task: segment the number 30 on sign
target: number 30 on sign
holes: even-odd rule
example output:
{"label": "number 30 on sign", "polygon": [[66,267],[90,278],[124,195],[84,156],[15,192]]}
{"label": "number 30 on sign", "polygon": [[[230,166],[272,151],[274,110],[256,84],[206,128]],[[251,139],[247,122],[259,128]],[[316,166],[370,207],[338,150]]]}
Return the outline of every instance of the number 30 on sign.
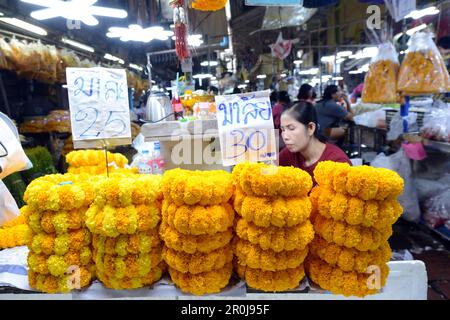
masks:
{"label": "number 30 on sign", "polygon": [[72,132],[74,142],[85,140],[112,140],[121,141],[124,145],[123,141],[131,140],[131,132],[127,80],[125,70],[121,69],[110,69],[97,67],[95,68],[66,68],[67,84],[71,117]]}

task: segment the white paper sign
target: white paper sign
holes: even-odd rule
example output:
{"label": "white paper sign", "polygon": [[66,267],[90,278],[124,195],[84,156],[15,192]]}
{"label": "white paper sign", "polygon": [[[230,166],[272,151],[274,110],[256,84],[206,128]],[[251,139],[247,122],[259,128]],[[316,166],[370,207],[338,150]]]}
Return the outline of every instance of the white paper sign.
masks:
{"label": "white paper sign", "polygon": [[131,131],[128,90],[126,73],[124,69],[111,69],[96,67],[94,68],[68,68],[66,69],[73,140],[75,148],[100,147],[105,143],[112,146],[119,145],[131,144]]}
{"label": "white paper sign", "polygon": [[269,97],[270,90],[234,95],[216,96],[215,99],[217,110],[217,117],[223,165],[230,166],[246,161],[274,161],[277,157],[277,151],[271,105]]}

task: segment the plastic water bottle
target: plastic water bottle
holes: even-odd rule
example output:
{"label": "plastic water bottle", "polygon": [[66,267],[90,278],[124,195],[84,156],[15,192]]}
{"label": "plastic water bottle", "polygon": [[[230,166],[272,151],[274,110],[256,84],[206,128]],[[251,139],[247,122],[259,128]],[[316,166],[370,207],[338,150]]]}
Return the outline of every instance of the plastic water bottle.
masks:
{"label": "plastic water bottle", "polygon": [[155,174],[163,174],[165,167],[164,159],[163,159],[161,155],[161,151],[160,142],[155,142],[154,144],[154,148],[152,160],[152,173]]}
{"label": "plastic water bottle", "polygon": [[151,174],[152,172],[152,161],[151,156],[149,150],[142,150],[142,154],[139,156],[138,163],[138,170],[139,174]]}

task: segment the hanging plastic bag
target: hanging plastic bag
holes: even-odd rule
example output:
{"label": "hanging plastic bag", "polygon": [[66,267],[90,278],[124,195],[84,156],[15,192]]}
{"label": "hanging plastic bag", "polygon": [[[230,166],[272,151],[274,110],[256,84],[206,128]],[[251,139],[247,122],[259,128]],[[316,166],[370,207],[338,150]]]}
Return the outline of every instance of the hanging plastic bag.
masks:
{"label": "hanging plastic bag", "polygon": [[395,103],[397,100],[397,76],[400,65],[398,59],[398,55],[392,43],[386,42],[379,46],[378,54],[372,59],[371,64],[365,78],[363,91],[362,94],[362,101],[365,103]]}
{"label": "hanging plastic bag", "polygon": [[431,111],[424,116],[423,125],[421,129],[421,133],[422,137],[432,140],[450,142],[450,105],[442,102],[440,102],[431,109]]}
{"label": "hanging plastic bag", "polygon": [[14,218],[18,216],[20,212],[18,207],[14,199],[4,183],[0,179],[0,227],[7,222],[14,219]]}
{"label": "hanging plastic bag", "polygon": [[423,206],[424,210],[424,213],[423,217],[427,224],[434,228],[439,227],[439,226],[447,223],[450,219],[450,189],[448,189],[425,201]]}
{"label": "hanging plastic bag", "polygon": [[[400,112],[397,112],[392,119],[389,126],[389,130],[387,134],[387,139],[388,141],[392,141],[396,140],[399,136],[403,134],[403,119],[400,114]],[[408,115],[407,119],[408,123],[408,128],[409,132],[414,132],[419,131],[419,128],[417,122],[417,113],[411,111]]]}
{"label": "hanging plastic bag", "polygon": [[0,137],[0,180],[7,176],[15,172],[25,170],[31,168],[32,164],[24,152],[20,143],[17,132],[17,129],[13,130],[14,125],[9,121],[7,121],[8,118],[3,114],[0,113],[0,131],[2,134]]}
{"label": "hanging plastic bag", "polygon": [[405,58],[400,68],[398,84],[398,90],[404,95],[444,93],[450,91],[450,79],[449,74],[442,57],[433,40],[431,33],[417,32],[411,38],[409,44],[409,51]]}

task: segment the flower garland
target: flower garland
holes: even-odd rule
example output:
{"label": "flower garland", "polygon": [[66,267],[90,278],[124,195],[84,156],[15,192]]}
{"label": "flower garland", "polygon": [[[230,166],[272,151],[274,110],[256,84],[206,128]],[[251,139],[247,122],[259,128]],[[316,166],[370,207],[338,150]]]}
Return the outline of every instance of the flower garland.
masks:
{"label": "flower garland", "polygon": [[197,252],[205,253],[209,253],[225,246],[229,243],[233,237],[233,229],[231,228],[223,232],[219,232],[213,235],[200,235],[196,236],[186,235],[181,233],[175,229],[170,227],[167,223],[163,222],[160,227],[160,235],[166,246],[174,250],[185,252],[189,254],[193,254]]}
{"label": "flower garland", "polygon": [[44,275],[50,274],[57,277],[62,276],[68,271],[69,267],[74,266],[87,266],[92,263],[92,253],[89,247],[84,247],[81,251],[71,250],[63,256],[53,255],[48,256],[41,254],[36,254],[30,251],[28,255],[28,262],[29,270]]}
{"label": "flower garland", "polygon": [[338,193],[347,194],[354,197],[358,197],[363,200],[383,200],[387,198],[396,198],[402,193],[404,185],[403,179],[394,171],[382,168],[376,168],[365,166],[352,167],[345,163],[338,163],[329,161],[319,162],[314,171],[314,176],[319,186],[331,189]]}
{"label": "flower garland", "polygon": [[198,205],[203,206],[224,204],[228,202],[234,191],[231,175],[224,171],[190,171],[177,168],[165,172],[163,178],[161,186],[164,198],[178,206],[189,205]]}
{"label": "flower garland", "polygon": [[163,258],[169,267],[183,273],[189,273],[193,275],[211,271],[223,268],[226,265],[231,263],[233,259],[233,251],[231,245],[228,245],[206,254],[198,252],[193,254],[189,254],[184,252],[178,252],[170,248],[164,247],[163,252]]}
{"label": "flower garland", "polygon": [[[313,256],[309,256],[305,264],[307,272],[310,278],[322,288],[336,294],[342,294],[345,296],[354,296],[363,297],[367,295],[377,293],[376,283],[371,284],[370,273],[358,273],[354,271],[346,272],[338,268],[334,268],[325,262]],[[384,287],[389,271],[389,267],[385,264],[379,265],[380,275],[379,283],[380,287]],[[369,287],[374,284],[374,289]]]}
{"label": "flower garland", "polygon": [[255,269],[235,263],[235,269],[241,279],[245,279],[247,285],[255,289],[270,292],[281,292],[296,288],[305,275],[304,267],[301,265],[296,268],[273,272],[259,269]]}
{"label": "flower garland", "polygon": [[[106,158],[105,151],[101,150],[81,150],[77,151],[72,151],[66,155],[66,162],[72,167],[78,167],[95,166],[102,165],[106,163]],[[107,156],[109,163],[113,162],[119,167],[124,167],[128,162],[126,157],[119,153],[114,153],[108,152]]]}
{"label": "flower garland", "polygon": [[90,245],[91,241],[91,235],[89,231],[85,229],[78,229],[80,230],[73,231],[63,234],[58,235],[54,234],[50,234],[40,233],[36,234],[32,233],[29,239],[27,244],[30,250],[31,251],[37,254],[53,255],[53,254],[62,256],[66,254],[70,250],[75,250],[80,251],[85,247]]}
{"label": "flower garland", "polygon": [[331,243],[326,242],[323,238],[317,236],[311,244],[310,247],[310,252],[330,265],[338,267],[344,271],[355,271],[361,273],[366,272],[367,268],[372,265],[379,265],[387,263],[391,258],[392,252],[388,243],[387,242],[374,251],[360,251],[348,248]]}
{"label": "flower garland", "polygon": [[102,235],[108,237],[116,237],[122,234],[133,234],[137,232],[144,232],[156,227],[160,220],[160,209],[155,205],[144,205],[121,207],[115,207],[108,205],[101,207],[92,204],[86,213],[86,225],[92,233]]}
{"label": "flower garland", "polygon": [[277,271],[297,268],[303,263],[309,251],[307,247],[301,250],[296,249],[289,251],[275,252],[269,249],[267,250],[263,250],[257,245],[252,244],[247,241],[235,238],[234,244],[234,251],[237,258],[238,264],[249,267],[253,269],[259,269],[269,271]]}
{"label": "flower garland", "polygon": [[151,269],[144,277],[134,278],[129,278],[125,277],[120,279],[104,274],[106,273],[97,272],[97,276],[100,281],[108,288],[116,290],[130,290],[139,288],[150,285],[157,281],[161,278],[165,271],[166,267],[164,263],[160,263],[159,265]]}
{"label": "flower garland", "polygon": [[45,275],[34,272],[30,270],[28,274],[29,283],[30,287],[46,293],[69,293],[73,289],[78,289],[75,287],[79,284],[81,288],[87,287],[90,283],[93,277],[92,268],[80,267],[79,270],[79,283],[77,284],[76,277],[77,279],[76,275],[65,275],[61,277],[57,277],[50,275]]}
{"label": "flower garland", "polygon": [[300,169],[292,167],[279,167],[258,163],[244,163],[236,166],[233,171],[233,175],[236,182],[248,196],[253,195],[263,197],[299,197],[306,196],[313,186],[312,179],[308,173]]}
{"label": "flower garland", "polygon": [[100,166],[95,166],[73,167],[69,167],[67,170],[68,173],[75,174],[80,174],[99,175],[106,174],[107,172],[111,173],[115,173],[127,175],[133,175],[138,173],[138,168],[133,167],[129,168],[118,168],[112,167],[106,168],[106,164],[103,164],[103,166],[99,165]]}
{"label": "flower garland", "polygon": [[27,241],[29,233],[29,226],[21,224],[7,228],[0,228],[0,249],[12,248],[13,247],[25,245]]}
{"label": "flower garland", "polygon": [[263,228],[259,227],[254,224],[243,219],[240,219],[236,225],[236,233],[239,238],[248,241],[253,244],[260,246],[262,250],[271,250],[278,252],[300,249],[304,249],[314,238],[314,229],[312,224],[308,220],[301,224],[288,228],[280,228],[272,226],[267,228]]}
{"label": "flower garland", "polygon": [[310,216],[310,220],[313,224],[314,222],[314,221],[319,212],[318,207],[318,199],[320,198],[322,189],[316,186],[311,191],[309,195],[309,198],[311,202],[312,208]]}
{"label": "flower garland", "polygon": [[377,229],[383,229],[391,225],[401,216],[403,209],[397,200],[391,200],[387,199],[383,201],[373,201],[375,200],[364,201],[356,197],[352,197],[326,190],[319,196],[317,204],[319,213],[326,218],[332,218],[337,221],[343,221],[351,225],[361,225],[365,227],[373,227]]}
{"label": "flower garland", "polygon": [[131,254],[148,254],[154,249],[160,246],[161,242],[156,229],[152,229],[146,232],[140,232],[130,235],[120,235],[115,238],[106,237],[94,234],[92,241],[93,247],[98,251],[100,247],[104,247],[104,254],[121,256],[122,257]]}
{"label": "flower garland", "polygon": [[162,213],[163,219],[169,226],[186,235],[193,235],[195,236],[205,234],[212,235],[219,232],[223,232],[233,226],[234,218],[234,211],[230,204],[203,206],[188,206],[186,205],[178,206],[164,199],[162,206]]}
{"label": "flower garland", "polygon": [[343,222],[337,221],[318,215],[315,220],[314,224],[314,228],[317,234],[323,238],[328,242],[334,243],[338,245],[345,246],[349,248],[355,248],[360,251],[377,250],[392,234],[392,228],[389,226],[383,229],[379,230],[372,228],[367,228],[359,226],[355,226],[349,225]]}
{"label": "flower garland", "polygon": [[23,214],[23,210],[21,209],[19,215],[13,219],[4,223],[0,228],[6,229],[9,228],[14,227],[18,225],[22,225],[26,224],[26,220],[27,218],[25,214]]}
{"label": "flower garland", "polygon": [[308,197],[294,198],[285,198],[279,197],[274,199],[261,197],[247,196],[243,199],[241,208],[237,210],[244,219],[253,223],[261,227],[268,227],[272,225],[278,227],[291,227],[303,223],[309,218],[312,208],[311,202]]}
{"label": "flower garland", "polygon": [[169,273],[173,282],[184,292],[191,293],[195,295],[199,295],[219,293],[223,288],[227,286],[232,273],[232,263],[228,263],[223,268],[208,272],[200,273],[195,275],[188,273],[183,273],[169,267]]}
{"label": "flower garland", "polygon": [[84,216],[87,208],[76,209],[69,211],[58,211],[60,212],[45,211],[41,213],[36,211],[32,211],[30,207],[24,210],[31,212],[28,216],[27,220],[29,226],[34,233],[42,233],[42,232],[50,234],[54,233],[58,234],[62,234],[82,228],[84,225]]}
{"label": "flower garland", "polygon": [[226,6],[227,2],[227,0],[194,0],[192,3],[192,8],[201,11],[217,11],[222,9]]}

